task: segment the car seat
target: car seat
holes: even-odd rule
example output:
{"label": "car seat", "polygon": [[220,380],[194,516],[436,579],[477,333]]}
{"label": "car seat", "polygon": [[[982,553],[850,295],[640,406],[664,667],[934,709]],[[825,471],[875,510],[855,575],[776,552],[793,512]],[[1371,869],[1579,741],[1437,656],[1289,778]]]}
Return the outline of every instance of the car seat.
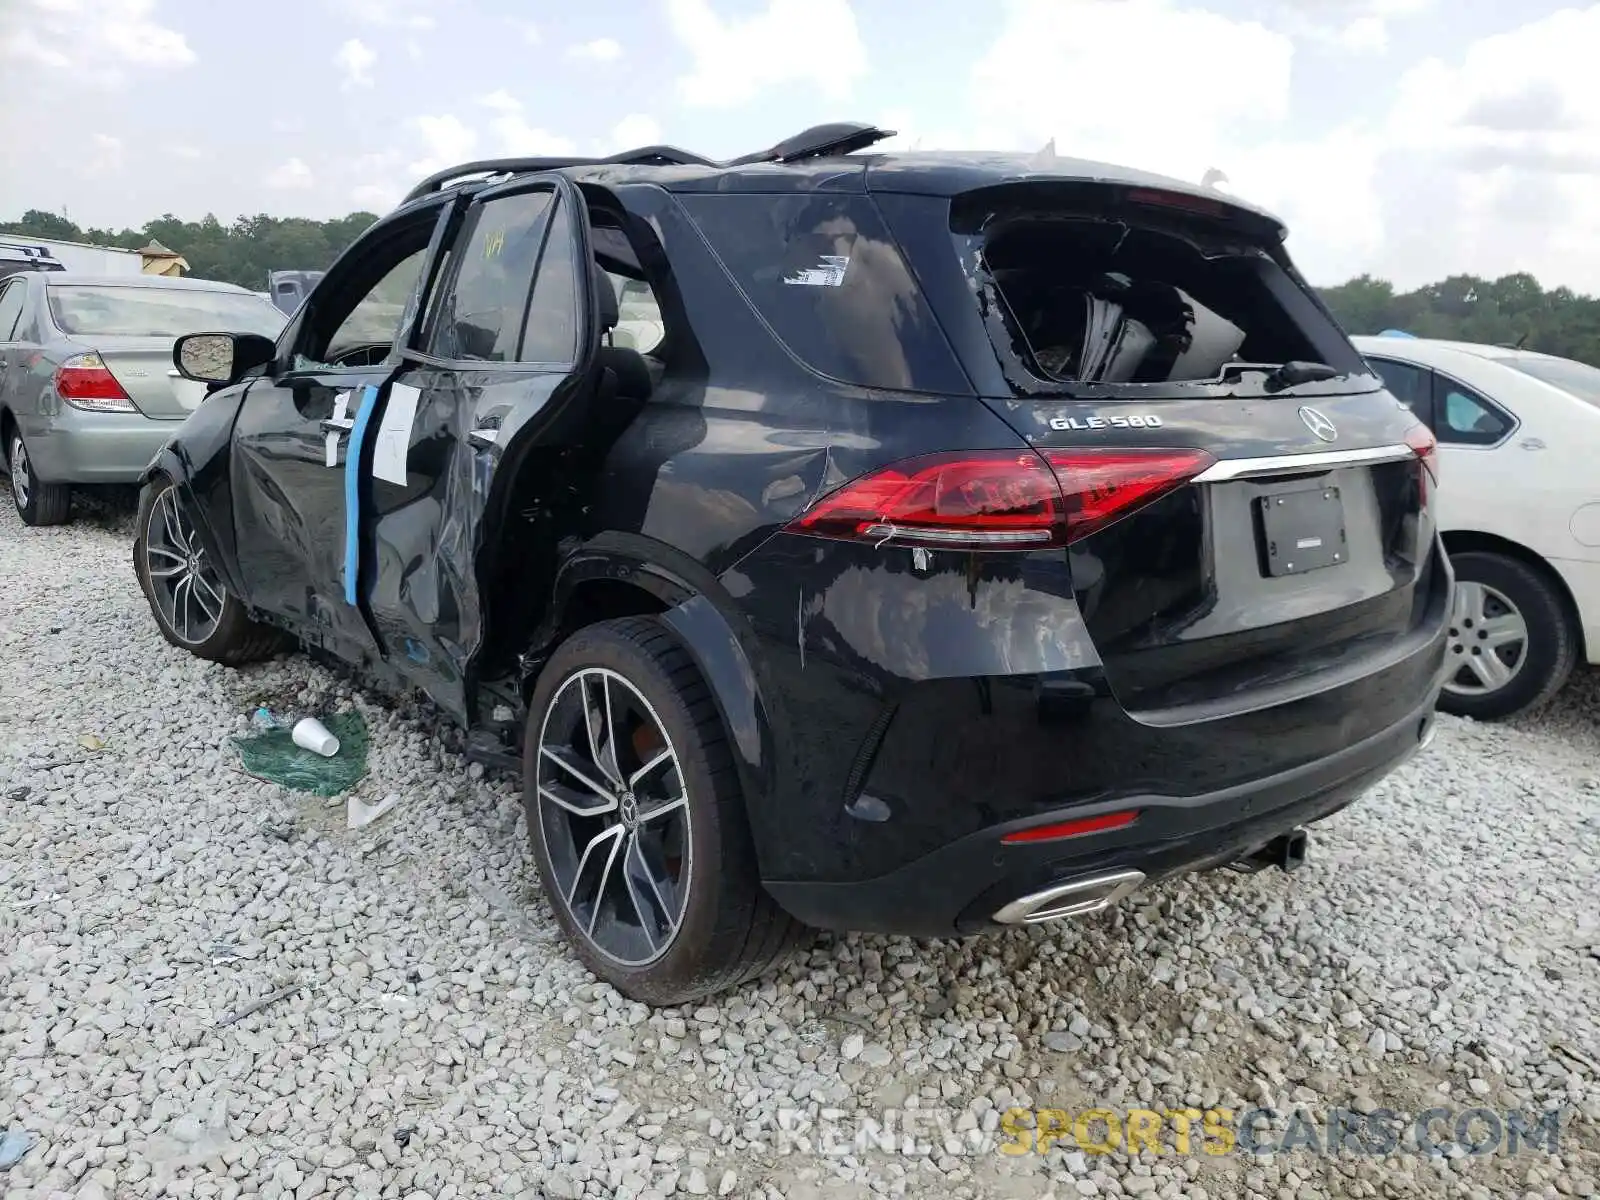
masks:
{"label": "car seat", "polygon": [[614,344],[613,332],[620,321],[620,308],[616,292],[610,278],[597,262],[592,267],[593,285],[597,296],[602,344],[598,356],[598,363],[602,371],[601,392],[603,397],[640,402],[648,399],[653,389],[652,373],[643,355],[631,348]]}

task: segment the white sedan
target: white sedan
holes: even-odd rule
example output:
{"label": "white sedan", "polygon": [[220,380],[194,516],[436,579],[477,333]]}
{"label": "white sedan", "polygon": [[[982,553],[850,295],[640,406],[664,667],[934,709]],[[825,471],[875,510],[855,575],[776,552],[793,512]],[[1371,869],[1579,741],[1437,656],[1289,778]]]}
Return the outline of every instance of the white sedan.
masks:
{"label": "white sedan", "polygon": [[1567,359],[1504,347],[1387,335],[1352,339],[1393,393],[1433,429],[1440,447],[1439,520],[1459,582],[1450,649],[1458,667],[1446,685],[1439,705],[1448,711],[1483,719],[1505,717],[1545,702],[1563,685],[1577,662],[1600,663],[1600,369]]}

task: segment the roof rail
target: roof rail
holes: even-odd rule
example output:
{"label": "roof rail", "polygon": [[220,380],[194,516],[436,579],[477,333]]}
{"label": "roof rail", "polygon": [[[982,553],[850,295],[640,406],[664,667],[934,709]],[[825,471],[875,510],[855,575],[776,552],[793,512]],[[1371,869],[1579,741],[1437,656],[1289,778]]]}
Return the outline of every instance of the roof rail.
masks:
{"label": "roof rail", "polygon": [[765,150],[720,163],[671,146],[651,145],[604,157],[550,157],[487,159],[454,166],[429,176],[406,195],[404,204],[467,181],[474,176],[493,176],[557,170],[574,166],[637,165],[723,167],[773,162],[790,163],[810,158],[846,154],[893,136],[895,132],[852,121],[813,126]]}
{"label": "roof rail", "polygon": [[895,132],[856,122],[836,122],[811,127],[778,143],[769,149],[733,159],[725,165],[734,166],[770,162],[793,163],[809,158],[847,154],[894,136]]}
{"label": "roof rail", "polygon": [[670,146],[651,145],[603,157],[558,157],[512,158],[480,160],[451,167],[428,177],[409,192],[402,203],[406,203],[466,181],[473,176],[483,175],[492,176],[556,170],[566,167],[600,165],[674,165],[717,166],[711,160]]}

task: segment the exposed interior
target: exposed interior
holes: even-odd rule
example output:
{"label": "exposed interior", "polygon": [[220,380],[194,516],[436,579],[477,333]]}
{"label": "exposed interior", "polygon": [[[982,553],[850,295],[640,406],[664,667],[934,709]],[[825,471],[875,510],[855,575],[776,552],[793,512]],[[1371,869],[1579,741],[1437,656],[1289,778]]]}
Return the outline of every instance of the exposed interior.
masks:
{"label": "exposed interior", "polygon": [[1011,349],[1034,378],[1047,383],[1166,384],[1223,380],[1231,363],[1275,367],[1289,362],[1322,363],[1341,373],[1362,371],[1360,359],[1338,328],[1267,246],[1229,229],[1206,230],[1201,222],[1176,220],[1126,207],[1116,212],[1085,214],[1035,202],[993,210],[972,237],[977,261],[987,273],[1010,331]]}
{"label": "exposed interior", "polygon": [[[478,656],[482,675],[489,679],[512,672],[542,618],[559,541],[580,532],[588,495],[606,454],[652,395],[675,374],[693,377],[700,356],[691,336],[686,338],[665,257],[646,228],[628,227],[624,215],[590,198],[591,281],[599,316],[597,368],[588,383],[595,394],[576,408],[579,424],[555,438],[515,447],[497,468],[513,481],[502,510],[485,516],[502,534],[479,562],[486,640]],[[431,346],[434,326],[441,318],[440,293],[454,283],[448,256],[437,271],[429,298],[417,295],[437,212],[425,211],[396,226],[387,239],[341,270],[335,267],[319,295],[319,306],[307,311],[294,348],[297,369],[380,364],[391,353],[394,336],[414,304],[424,307],[420,344]],[[640,603],[636,589],[621,589],[630,597],[618,607],[602,587],[585,597],[585,609],[610,603],[605,615],[627,615]],[[526,292],[506,296],[507,321],[520,321]]]}
{"label": "exposed interior", "polygon": [[[500,544],[515,551],[496,557],[485,578],[486,641],[478,658],[483,677],[489,680],[514,668],[517,654],[529,648],[542,621],[560,540],[580,533],[589,496],[607,454],[651,397],[676,378],[699,374],[699,352],[681,316],[665,257],[649,230],[592,198],[589,208],[592,278],[600,324],[594,395],[584,406],[580,435],[528,448],[522,462],[503,462],[500,469],[516,472],[501,523]],[[587,588],[582,607],[591,620],[655,611],[639,589],[601,582]]]}

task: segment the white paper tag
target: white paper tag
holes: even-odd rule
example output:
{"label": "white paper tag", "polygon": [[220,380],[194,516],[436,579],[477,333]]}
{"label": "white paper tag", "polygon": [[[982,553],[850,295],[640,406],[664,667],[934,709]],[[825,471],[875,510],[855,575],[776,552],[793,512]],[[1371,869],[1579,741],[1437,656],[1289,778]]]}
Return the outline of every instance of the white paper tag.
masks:
{"label": "white paper tag", "polygon": [[407,466],[411,439],[420,390],[412,385],[395,384],[391,388],[374,441],[373,476],[402,486],[408,483]]}
{"label": "white paper tag", "polygon": [[[325,465],[330,468],[338,467],[338,449],[341,432],[329,430],[325,438]],[[346,421],[351,392],[346,391],[335,394],[331,422],[342,423]]]}

